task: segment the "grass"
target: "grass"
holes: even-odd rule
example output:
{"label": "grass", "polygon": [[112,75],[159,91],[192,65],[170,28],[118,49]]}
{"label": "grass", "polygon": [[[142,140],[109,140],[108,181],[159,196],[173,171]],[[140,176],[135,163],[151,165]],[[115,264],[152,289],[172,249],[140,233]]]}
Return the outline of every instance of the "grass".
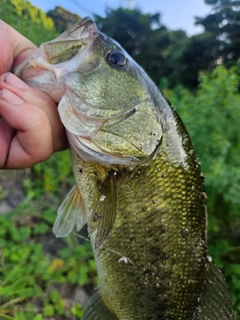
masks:
{"label": "grass", "polygon": [[[98,282],[96,268],[90,242],[81,240],[75,232],[65,238],[56,238],[52,231],[52,227],[56,217],[57,209],[73,181],[68,153],[67,151],[60,155],[56,154],[46,162],[36,166],[28,178],[23,181],[26,194],[25,200],[11,212],[0,216],[0,319],[33,320],[52,319],[80,319],[82,312],[82,306],[74,294],[78,288],[82,288],[86,295],[90,296]],[[4,190],[1,188],[1,198],[5,197]]]}

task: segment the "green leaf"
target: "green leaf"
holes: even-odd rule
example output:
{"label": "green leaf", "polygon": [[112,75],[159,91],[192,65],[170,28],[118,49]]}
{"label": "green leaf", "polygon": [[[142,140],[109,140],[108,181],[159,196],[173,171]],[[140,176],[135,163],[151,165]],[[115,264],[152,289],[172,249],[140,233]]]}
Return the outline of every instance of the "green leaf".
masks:
{"label": "green leaf", "polygon": [[36,316],[32,319],[35,320],[43,320],[43,316],[40,314],[39,314],[35,315]]}
{"label": "green leaf", "polygon": [[47,303],[46,305],[45,303],[44,310],[44,316],[53,316],[54,314],[54,308],[51,304]]}
{"label": "green leaf", "polygon": [[0,312],[0,319],[1,319],[5,320],[3,319],[10,320],[15,320],[17,319],[10,316],[4,314]]}

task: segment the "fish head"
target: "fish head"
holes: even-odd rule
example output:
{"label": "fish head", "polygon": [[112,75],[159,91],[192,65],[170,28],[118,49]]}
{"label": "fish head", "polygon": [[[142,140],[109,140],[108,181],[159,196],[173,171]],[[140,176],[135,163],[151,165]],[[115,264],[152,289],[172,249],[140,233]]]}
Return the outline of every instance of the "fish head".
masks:
{"label": "fish head", "polygon": [[86,17],[73,26],[53,41],[43,43],[38,50],[31,55],[28,59],[15,70],[15,74],[21,78],[30,85],[42,90],[48,94],[59,104],[58,108],[61,120],[66,129],[70,146],[84,161],[94,161],[104,164],[116,164],[129,165],[141,162],[152,155],[158,148],[162,135],[162,128],[157,110],[149,90],[149,79],[145,73],[118,43],[99,31],[94,21],[90,18]]}

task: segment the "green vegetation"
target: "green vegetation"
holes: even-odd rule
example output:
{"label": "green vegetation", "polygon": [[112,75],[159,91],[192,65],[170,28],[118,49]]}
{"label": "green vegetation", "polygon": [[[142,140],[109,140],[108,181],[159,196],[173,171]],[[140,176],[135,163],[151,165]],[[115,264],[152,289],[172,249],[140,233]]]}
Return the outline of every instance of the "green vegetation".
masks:
{"label": "green vegetation", "polygon": [[229,285],[236,307],[240,316],[240,248],[239,244],[240,234],[240,200],[239,196],[240,188],[240,135],[239,131],[240,123],[240,95],[238,90],[240,82],[239,65],[228,70],[222,66],[217,67],[212,73],[202,73],[199,78],[200,82],[198,90],[194,93],[182,87],[178,87],[171,91],[166,89],[165,94],[176,107],[191,136],[196,152],[201,162],[202,171],[205,177],[205,184],[207,197],[208,219],[208,244],[210,253],[216,263],[224,273]]}
{"label": "green vegetation", "polygon": [[31,2],[24,0],[1,0],[0,13],[0,19],[1,19],[12,26],[19,32],[29,39],[38,46],[43,42],[50,40],[58,36],[60,32],[57,32],[53,21],[46,13],[32,5]]}
{"label": "green vegetation", "polygon": [[49,10],[47,14],[49,18],[50,16],[54,22],[56,29],[59,33],[61,33],[68,29],[71,25],[77,22],[81,19],[79,15],[71,13],[67,11],[61,7],[57,6],[54,10]]}
{"label": "green vegetation", "polygon": [[240,10],[240,0],[202,0],[212,8],[212,13],[203,18],[199,17],[196,18],[196,23],[204,27],[204,32],[187,38],[186,32],[179,30],[172,31],[161,23],[161,14],[144,14],[138,9],[131,10],[120,8],[114,10],[107,7],[105,19],[95,14],[95,21],[102,31],[119,42],[134,58],[146,71],[160,88],[173,88],[180,84],[191,89],[196,89],[199,82],[198,77],[200,71],[211,71],[219,64],[223,64],[228,67],[235,65],[239,58],[240,54],[240,34],[239,30]]}
{"label": "green vegetation", "polygon": [[[208,216],[208,241],[210,254],[224,273],[232,294],[237,313],[240,317],[240,178],[240,72],[240,67],[238,63],[240,43],[239,32],[240,1],[226,0],[205,0],[213,9],[212,14],[204,18],[197,18],[197,23],[203,25],[205,29],[203,33],[189,38],[182,30],[171,31],[161,24],[161,14],[150,15],[141,13],[140,9],[130,10],[120,8],[116,10],[107,9],[105,19],[96,15],[96,21],[102,31],[119,41],[150,75],[177,109],[189,132],[201,163],[206,185]],[[23,181],[26,194],[25,201],[10,214],[0,215],[0,319],[34,320],[49,319],[53,316],[57,319],[75,319],[81,316],[82,306],[74,303],[72,297],[64,295],[62,288],[66,286],[74,288],[83,286],[90,295],[97,282],[94,262],[89,242],[81,240],[74,234],[64,239],[55,239],[51,231],[58,207],[74,182],[72,174],[68,151],[55,154],[47,161],[32,168],[30,176]],[[59,21],[60,25],[69,22],[67,12],[65,22],[57,18],[57,13],[63,10],[58,8],[46,14],[40,10],[32,6],[30,2],[22,0],[1,0],[0,17],[38,45],[43,42],[56,37],[61,29],[52,21]],[[0,200],[6,197],[4,188],[0,187]]]}
{"label": "green vegetation", "polygon": [[[75,303],[71,294],[80,285],[91,294],[97,284],[96,268],[89,241],[84,241],[74,234],[63,239],[56,239],[52,232],[52,227],[56,217],[56,211],[64,194],[64,189],[69,187],[69,183],[73,181],[71,175],[69,179],[70,164],[65,161],[70,158],[67,151],[61,155],[56,154],[44,164],[35,165],[32,175],[32,180],[26,179],[24,183],[26,188],[26,198],[24,202],[9,214],[0,215],[0,319],[34,320],[49,319],[48,317],[61,316],[55,319],[74,319],[82,315],[82,307],[79,303]],[[49,166],[52,170],[49,176]],[[33,188],[32,181],[36,182]],[[64,166],[66,170],[62,170]]]}

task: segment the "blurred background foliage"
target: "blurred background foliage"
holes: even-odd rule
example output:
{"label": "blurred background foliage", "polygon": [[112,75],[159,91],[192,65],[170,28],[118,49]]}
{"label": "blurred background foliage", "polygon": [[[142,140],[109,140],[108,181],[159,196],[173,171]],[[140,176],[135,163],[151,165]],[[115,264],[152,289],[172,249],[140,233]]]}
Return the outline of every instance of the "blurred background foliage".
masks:
{"label": "blurred background foliage", "polygon": [[[240,316],[240,132],[240,66],[238,61],[240,54],[240,0],[204,0],[213,9],[207,17],[196,17],[196,23],[204,27],[204,31],[189,38],[183,30],[170,30],[161,23],[161,14],[144,14],[137,8],[132,10],[121,8],[115,10],[106,8],[106,17],[95,16],[96,23],[103,32],[120,42],[123,46],[146,71],[178,111],[190,134],[204,174],[207,197],[208,217],[208,240],[209,250],[216,264],[221,268],[228,282],[238,316]],[[22,181],[25,192],[25,200],[10,213],[0,215],[0,319],[38,320],[45,319],[75,319],[81,317],[82,305],[65,296],[62,287],[67,284],[72,290],[82,286],[90,296],[97,282],[96,270],[89,242],[81,240],[74,234],[64,239],[55,239],[51,230],[58,207],[73,183],[68,151],[53,155],[49,160],[34,167]],[[54,38],[71,24],[81,18],[59,7],[46,13],[33,6],[30,2],[23,0],[1,0],[0,18],[14,27],[37,45],[43,42]],[[0,199],[8,198],[6,192],[0,185]]]}

